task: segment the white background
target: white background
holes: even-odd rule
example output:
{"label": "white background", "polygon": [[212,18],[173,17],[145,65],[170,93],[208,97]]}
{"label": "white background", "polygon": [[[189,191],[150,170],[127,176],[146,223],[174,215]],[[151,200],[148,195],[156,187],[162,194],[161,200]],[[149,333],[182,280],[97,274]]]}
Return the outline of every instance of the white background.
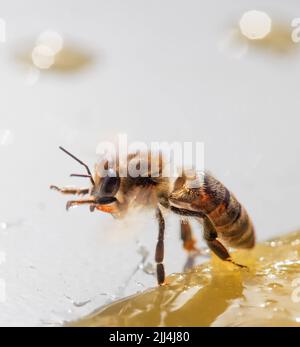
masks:
{"label": "white background", "polygon": [[[121,223],[104,214],[90,214],[86,207],[65,211],[65,198],[49,190],[49,184],[85,186],[85,179],[67,177],[72,172],[83,172],[81,167],[56,148],[61,144],[93,166],[97,142],[114,139],[118,133],[127,133],[130,141],[203,141],[205,145],[205,165],[234,192],[247,208],[255,223],[259,241],[299,228],[299,163],[300,53],[296,44],[284,53],[268,47],[255,48],[251,45],[231,42],[231,33],[243,13],[250,9],[264,10],[291,31],[290,22],[300,15],[299,1],[264,1],[134,0],[1,1],[0,16],[6,23],[6,43],[0,43],[0,144],[0,251],[5,253],[6,259],[0,266],[0,277],[6,282],[6,300],[0,304],[0,325],[33,325],[54,324],[81,316],[117,296],[131,293],[156,284],[154,278],[139,271],[131,280],[126,290],[120,289],[140,260],[137,241],[148,248],[151,261],[158,230],[151,212]],[[16,58],[16,51],[29,50],[36,37],[47,28],[61,33],[66,42],[91,55],[93,62],[81,70],[72,72],[44,71],[32,81],[32,69]],[[171,217],[167,219],[166,272],[181,271],[185,258],[179,239],[177,220]],[[86,300],[92,301],[79,307]]]}

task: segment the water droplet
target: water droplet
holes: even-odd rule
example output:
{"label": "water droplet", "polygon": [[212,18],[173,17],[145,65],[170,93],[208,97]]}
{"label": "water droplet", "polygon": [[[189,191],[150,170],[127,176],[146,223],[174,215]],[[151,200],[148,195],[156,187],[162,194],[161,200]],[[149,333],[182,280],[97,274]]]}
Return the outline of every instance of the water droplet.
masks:
{"label": "water droplet", "polygon": [[143,265],[142,266],[142,270],[147,274],[153,275],[155,273],[155,269],[153,264],[149,262],[147,264]]}
{"label": "water droplet", "polygon": [[73,301],[73,305],[76,307],[82,307],[86,305],[91,302],[91,299],[89,299],[84,301],[78,302]]}
{"label": "water droplet", "polygon": [[138,288],[138,292],[139,292],[145,289],[145,285],[141,282],[137,281],[139,282],[136,282],[136,284]]}

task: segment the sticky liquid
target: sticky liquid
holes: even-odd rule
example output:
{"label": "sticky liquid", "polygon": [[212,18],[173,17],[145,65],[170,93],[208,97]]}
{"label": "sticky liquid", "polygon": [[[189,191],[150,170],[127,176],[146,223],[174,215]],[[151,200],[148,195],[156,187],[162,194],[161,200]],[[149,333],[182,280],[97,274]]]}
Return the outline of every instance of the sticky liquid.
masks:
{"label": "sticky liquid", "polygon": [[248,266],[249,270],[241,269],[228,263],[223,262],[213,256],[211,261],[195,268],[189,272],[170,275],[167,279],[168,285],[161,287],[157,287],[113,303],[100,309],[89,316],[76,322],[71,323],[72,326],[300,326],[300,231],[280,238],[260,244],[250,251],[238,251],[233,253],[233,259],[237,262]]}

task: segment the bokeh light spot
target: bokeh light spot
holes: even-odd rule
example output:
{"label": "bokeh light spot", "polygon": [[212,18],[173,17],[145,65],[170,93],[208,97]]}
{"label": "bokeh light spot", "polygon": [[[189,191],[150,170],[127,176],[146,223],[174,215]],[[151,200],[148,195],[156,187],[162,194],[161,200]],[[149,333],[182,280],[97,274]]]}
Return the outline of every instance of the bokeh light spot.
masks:
{"label": "bokeh light spot", "polygon": [[35,46],[32,52],[32,60],[34,65],[40,69],[47,69],[51,67],[54,64],[55,60],[55,54],[52,50],[52,49],[47,46],[43,45],[37,45],[39,46]]}
{"label": "bokeh light spot", "polygon": [[63,47],[64,42],[62,36],[58,33],[54,31],[48,30],[43,32],[38,36],[36,43],[37,46],[46,46],[51,49],[54,54],[57,54]]}
{"label": "bokeh light spot", "polygon": [[242,34],[246,37],[251,40],[259,40],[265,38],[271,31],[272,25],[272,21],[270,17],[267,13],[260,11],[254,10],[250,10],[252,11],[245,12],[242,16],[239,22],[239,26]]}

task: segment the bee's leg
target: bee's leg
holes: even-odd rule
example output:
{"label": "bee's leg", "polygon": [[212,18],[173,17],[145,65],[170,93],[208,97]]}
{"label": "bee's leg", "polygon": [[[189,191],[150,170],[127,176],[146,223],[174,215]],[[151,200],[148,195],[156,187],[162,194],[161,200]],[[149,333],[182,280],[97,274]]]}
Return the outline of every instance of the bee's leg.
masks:
{"label": "bee's leg", "polygon": [[82,189],[70,188],[60,188],[56,186],[52,185],[51,184],[50,189],[58,191],[62,193],[63,194],[69,194],[76,195],[74,194],[81,195],[85,195],[89,193],[89,189],[87,188]]}
{"label": "bee's leg", "polygon": [[95,203],[95,200],[89,199],[91,200],[78,200],[68,201],[66,205],[66,210],[69,210],[69,208],[75,206],[79,205],[88,204],[90,205]]}
{"label": "bee's leg", "polygon": [[200,249],[195,246],[196,242],[197,242],[193,235],[191,226],[188,220],[184,219],[180,219],[180,229],[181,239],[183,242],[183,248],[188,252],[188,256],[183,268],[183,271],[186,271],[192,268],[195,264],[196,257],[200,255],[201,253]]}
{"label": "bee's leg", "polygon": [[156,264],[157,278],[158,284],[161,285],[164,283],[165,279],[165,273],[163,261],[164,257],[164,238],[165,222],[161,211],[159,207],[157,207],[156,212],[156,217],[158,221],[159,225],[159,229],[158,240],[156,245],[155,258],[157,265]]}
{"label": "bee's leg", "polygon": [[233,264],[242,268],[246,268],[248,267],[237,263],[233,261],[230,255],[227,250],[219,240],[217,240],[217,233],[215,228],[213,224],[209,218],[204,216],[203,220],[204,232],[204,237],[210,250],[217,255],[220,259],[233,263]]}
{"label": "bee's leg", "polygon": [[199,249],[195,247],[196,241],[196,240],[193,236],[193,235],[190,223],[186,220],[185,219],[181,219],[180,222],[180,231],[181,239],[183,242],[183,248],[189,252],[190,252],[194,251],[199,252]]}

